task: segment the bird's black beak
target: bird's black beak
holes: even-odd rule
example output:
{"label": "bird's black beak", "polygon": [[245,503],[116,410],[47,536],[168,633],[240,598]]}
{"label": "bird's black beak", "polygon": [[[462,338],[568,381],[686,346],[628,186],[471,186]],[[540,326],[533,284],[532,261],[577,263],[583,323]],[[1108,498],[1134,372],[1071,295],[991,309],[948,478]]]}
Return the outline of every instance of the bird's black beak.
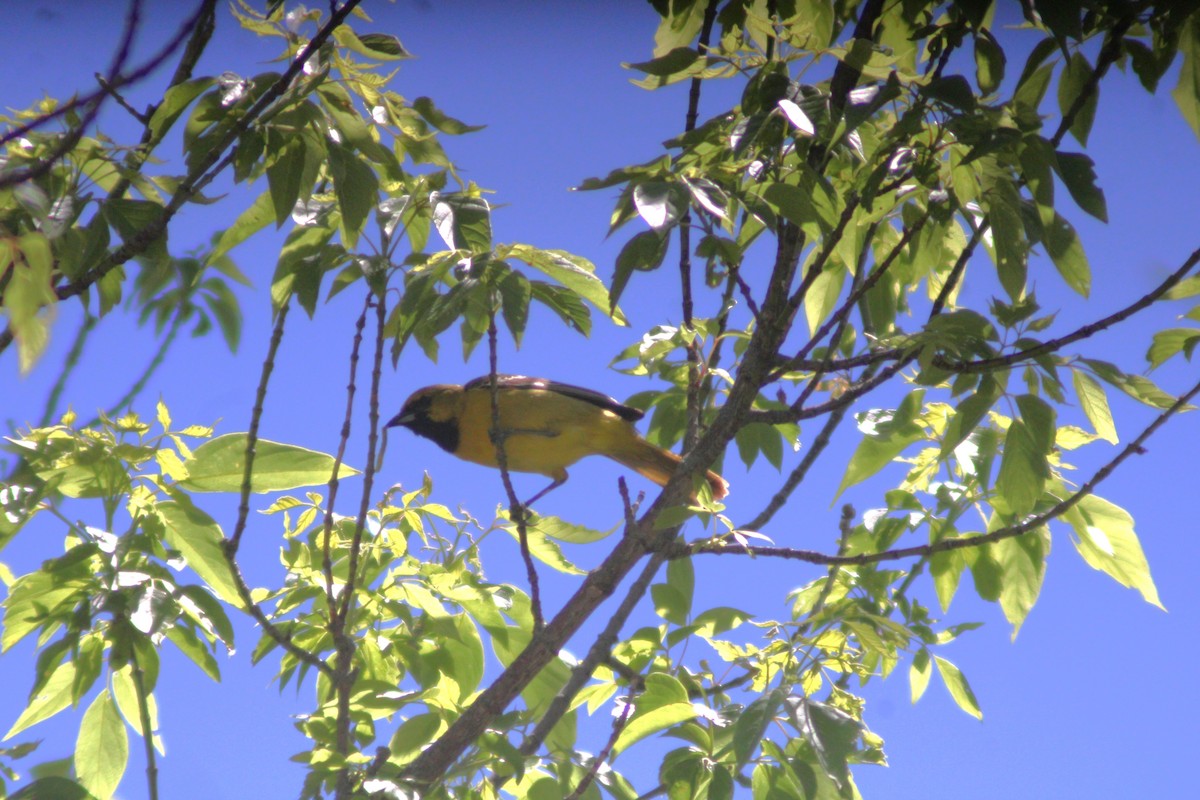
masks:
{"label": "bird's black beak", "polygon": [[386,423],[385,427],[405,426],[414,420],[414,416],[410,413],[402,411]]}

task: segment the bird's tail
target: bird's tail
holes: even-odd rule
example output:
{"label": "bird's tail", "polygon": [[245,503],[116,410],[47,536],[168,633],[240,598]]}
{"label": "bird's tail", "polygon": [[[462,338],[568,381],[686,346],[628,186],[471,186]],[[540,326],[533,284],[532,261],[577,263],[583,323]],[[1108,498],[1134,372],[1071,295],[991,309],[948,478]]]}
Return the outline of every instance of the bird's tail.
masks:
{"label": "bird's tail", "polygon": [[[619,452],[610,455],[613,459],[635,471],[660,486],[666,486],[682,459],[674,453],[652,444],[639,437]],[[706,472],[705,477],[711,488],[714,499],[719,500],[728,495],[728,483],[721,476],[710,470]]]}

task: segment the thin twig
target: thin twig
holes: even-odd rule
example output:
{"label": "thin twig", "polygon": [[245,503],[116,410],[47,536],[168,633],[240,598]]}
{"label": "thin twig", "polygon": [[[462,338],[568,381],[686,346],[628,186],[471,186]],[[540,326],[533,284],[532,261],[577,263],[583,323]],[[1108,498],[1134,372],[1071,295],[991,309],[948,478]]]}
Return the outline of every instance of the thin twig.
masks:
{"label": "thin twig", "polygon": [[545,623],[541,605],[540,584],[535,564],[529,547],[528,538],[526,507],[517,497],[508,468],[505,444],[509,433],[502,427],[499,404],[498,341],[495,312],[493,307],[488,326],[491,423],[490,435],[497,454],[497,463],[509,502],[510,521],[516,526],[520,551],[526,570],[529,584],[534,633],[541,630]]}
{"label": "thin twig", "polygon": [[533,731],[521,744],[520,751],[525,756],[534,755],[554,727],[570,708],[575,697],[591,677],[596,668],[609,657],[626,622],[648,591],[651,583],[665,560],[661,555],[655,554],[649,559],[637,578],[630,586],[620,604],[602,631],[595,639],[584,659],[573,668],[569,678],[549,705]]}
{"label": "thin twig", "polygon": [[249,517],[249,497],[252,490],[253,463],[255,458],[259,427],[264,408],[266,394],[278,351],[283,335],[285,324],[291,303],[286,301],[276,314],[276,320],[269,343],[268,352],[263,362],[248,430],[237,520],[227,547],[227,554],[231,561],[237,551]]}
{"label": "thin twig", "polygon": [[328,483],[328,497],[324,514],[322,540],[322,572],[325,583],[325,593],[330,616],[329,624],[332,636],[339,617],[334,589],[332,544],[334,511],[340,482],[339,474],[351,433],[356,385],[356,377],[366,319],[372,304],[372,292],[368,289],[365,296],[362,311],[356,320],[349,361],[349,374],[346,390],[346,405],[338,445]]}
{"label": "thin twig", "polygon": [[620,714],[613,723],[610,736],[600,753],[596,755],[591,766],[573,791],[565,800],[578,800],[589,787],[609,757],[621,733],[630,719],[634,710],[634,697],[630,694]]}
{"label": "thin twig", "polygon": [[[222,156],[249,128],[290,86],[307,61],[326,41],[350,13],[360,4],[361,0],[347,0],[313,37],[284,72],[222,137],[203,158],[199,159],[180,184],[172,198],[155,219],[127,238],[122,246],[112,251],[94,267],[74,281],[55,288],[55,295],[60,300],[80,294],[111,271],[142,252],[165,231],[169,222],[181,208],[229,166],[233,160],[233,151]],[[0,352],[4,351],[14,339],[11,325],[0,334]]]}
{"label": "thin twig", "polygon": [[[103,104],[102,99],[108,92],[104,88],[93,94],[79,123],[62,137],[49,155],[31,166],[0,174],[0,189],[35,180],[48,172],[68,152],[77,145],[84,133],[96,119]],[[141,20],[141,0],[130,0],[120,44],[108,71],[107,82],[111,85],[117,83],[119,74],[124,67],[132,48],[133,41]],[[30,123],[33,128],[58,115],[52,112]],[[11,131],[0,138],[0,144],[4,144],[22,134]],[[138,80],[158,65],[152,59],[144,73],[139,69]],[[163,59],[171,52],[165,49],[161,55]],[[171,43],[176,48],[181,38]]]}
{"label": "thin twig", "polygon": [[149,800],[158,800],[158,772],[155,749],[153,743],[154,735],[149,707],[149,693],[146,686],[144,672],[137,654],[137,648],[131,648],[130,659],[135,692],[137,700],[139,720],[142,732],[146,765],[147,789]]}
{"label": "thin twig", "polygon": [[[698,437],[700,427],[702,383],[701,362],[698,339],[692,336],[687,345],[688,379],[686,398],[686,424],[683,440],[683,450],[689,449]],[[678,231],[680,248],[679,257],[679,272],[681,288],[682,316],[682,325],[685,331],[694,332],[694,303],[692,287],[691,234],[692,217],[689,203],[679,220]],[[693,77],[690,83],[689,95],[684,132],[694,131],[697,122],[702,83],[701,77]],[[708,0],[697,45],[701,53],[707,51],[717,10],[718,0]]]}
{"label": "thin twig", "polygon": [[1076,491],[1047,510],[1029,517],[1023,522],[1001,528],[989,533],[941,540],[930,544],[849,556],[828,554],[812,551],[787,548],[716,544],[708,540],[693,544],[674,544],[666,555],[671,559],[685,557],[692,554],[745,555],[776,557],[824,565],[864,565],[928,555],[939,552],[975,547],[1022,535],[1060,517],[1094,492],[1097,486],[1131,456],[1143,453],[1145,442],[1172,417],[1187,407],[1192,399],[1200,392],[1199,381],[1159,415],[1133,440]]}
{"label": "thin twig", "polygon": [[379,435],[379,391],[382,380],[382,369],[387,309],[385,295],[379,294],[373,300],[376,313],[376,335],[371,377],[368,417],[369,421],[368,450],[359,510],[350,547],[347,584],[339,616],[343,625],[347,623],[352,598],[357,580],[357,572],[362,541],[366,531],[368,514],[371,505],[373,482],[375,478]]}

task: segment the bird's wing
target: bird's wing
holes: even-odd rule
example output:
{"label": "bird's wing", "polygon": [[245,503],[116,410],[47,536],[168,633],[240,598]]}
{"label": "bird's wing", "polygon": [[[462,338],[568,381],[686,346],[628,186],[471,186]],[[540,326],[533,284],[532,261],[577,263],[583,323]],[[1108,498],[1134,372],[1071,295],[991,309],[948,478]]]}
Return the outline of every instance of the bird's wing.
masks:
{"label": "bird's wing", "polygon": [[[644,412],[621,403],[614,398],[592,390],[547,379],[526,376],[501,374],[496,376],[501,389],[536,389],[550,391],[588,403],[609,411],[630,422],[636,422],[644,416]],[[470,381],[464,385],[464,391],[490,387],[490,376],[483,376]]]}

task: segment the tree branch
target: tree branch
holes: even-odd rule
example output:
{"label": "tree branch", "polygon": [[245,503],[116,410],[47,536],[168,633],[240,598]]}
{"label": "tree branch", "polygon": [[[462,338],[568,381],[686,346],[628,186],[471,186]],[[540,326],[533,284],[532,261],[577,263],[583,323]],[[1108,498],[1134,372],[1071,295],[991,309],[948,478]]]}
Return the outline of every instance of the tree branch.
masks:
{"label": "tree branch", "polygon": [[[111,271],[141,253],[166,230],[168,224],[178,211],[232,162],[233,153],[222,156],[249,128],[258,117],[286,91],[312,54],[316,52],[362,0],[347,0],[314,36],[277,81],[273,83],[202,159],[198,160],[179,185],[175,194],[156,219],[128,238],[122,246],[111,252],[89,271],[74,281],[56,288],[55,293],[58,301],[80,294]],[[12,343],[13,331],[10,325],[0,336],[0,354]]]}
{"label": "tree branch", "polygon": [[667,558],[674,559],[696,554],[765,556],[794,560],[821,565],[849,566],[871,564],[913,557],[923,557],[934,553],[975,547],[1022,535],[1060,517],[1084,499],[1094,493],[1097,486],[1133,455],[1143,453],[1146,441],[1173,416],[1185,409],[1193,398],[1200,393],[1199,381],[1166,409],[1133,440],[1099,470],[1074,493],[1043,512],[1031,516],[1021,523],[1004,527],[989,533],[950,539],[945,539],[929,544],[849,556],[828,554],[815,551],[776,547],[761,547],[713,543],[707,539],[693,544],[673,543],[666,552]]}

